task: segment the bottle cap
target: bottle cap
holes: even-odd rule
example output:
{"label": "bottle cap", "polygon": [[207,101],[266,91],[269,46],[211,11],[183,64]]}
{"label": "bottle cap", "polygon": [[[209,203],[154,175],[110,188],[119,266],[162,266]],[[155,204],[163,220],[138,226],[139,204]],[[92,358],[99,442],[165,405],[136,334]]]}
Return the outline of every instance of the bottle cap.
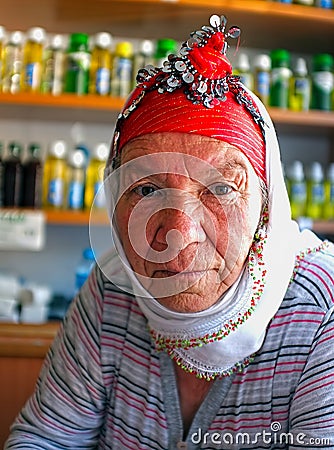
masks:
{"label": "bottle cap", "polygon": [[71,153],[69,159],[69,163],[72,167],[77,168],[83,168],[85,165],[86,161],[86,157],[85,153],[81,150],[79,149],[77,149]]}
{"label": "bottle cap", "polygon": [[62,140],[56,140],[51,143],[49,151],[49,154],[58,158],[63,158],[66,156],[67,150],[66,142]]}
{"label": "bottle cap", "polygon": [[170,53],[174,53],[176,50],[176,41],[173,39],[164,38],[166,39],[158,39],[156,45],[156,52],[155,57],[157,58],[161,58],[165,57]]}
{"label": "bottle cap", "polygon": [[313,181],[319,183],[323,181],[324,175],[322,166],[319,162],[315,161],[310,166],[309,174],[309,178]]}
{"label": "bottle cap", "polygon": [[270,55],[272,68],[286,67],[289,68],[290,64],[290,54],[287,50],[283,49],[275,49],[270,52]]}
{"label": "bottle cap", "polygon": [[39,144],[37,143],[30,143],[28,147],[28,151],[31,156],[38,156],[40,152],[41,148]]}
{"label": "bottle cap", "polygon": [[295,74],[301,76],[307,76],[308,72],[306,60],[304,58],[298,57],[295,64],[294,71]]}
{"label": "bottle cap", "polygon": [[11,141],[8,145],[9,153],[15,156],[20,156],[20,155],[22,151],[22,145],[19,143],[15,141]]}
{"label": "bottle cap", "polygon": [[131,58],[133,55],[133,44],[127,41],[121,41],[123,42],[119,42],[116,44],[115,53],[116,55],[123,58]]}
{"label": "bottle cap", "polygon": [[288,170],[288,177],[292,180],[297,181],[295,182],[300,182],[304,180],[304,170],[302,162],[298,160],[295,160],[290,166]]}
{"label": "bottle cap", "polygon": [[69,51],[88,51],[88,46],[89,38],[88,34],[84,33],[72,33],[69,38]]}
{"label": "bottle cap", "polygon": [[248,55],[244,53],[240,53],[238,56],[236,63],[236,65],[235,65],[237,69],[245,71],[249,71],[250,69],[250,65]]}
{"label": "bottle cap", "polygon": [[62,34],[56,34],[52,37],[51,42],[51,47],[56,50],[63,50],[66,48],[68,39],[66,38],[68,37]]}
{"label": "bottle cap", "polygon": [[139,45],[139,52],[147,56],[149,56],[153,55],[154,51],[154,44],[152,40],[144,39],[146,40],[142,40]]}
{"label": "bottle cap", "polygon": [[43,43],[45,40],[46,36],[46,32],[44,28],[38,27],[31,27],[27,32],[27,39],[37,43]]}
{"label": "bottle cap", "polygon": [[99,143],[94,147],[93,152],[93,154],[95,158],[101,161],[106,161],[109,153],[109,149],[107,144],[105,143]]}
{"label": "bottle cap", "polygon": [[324,53],[322,54],[317,54],[313,56],[313,70],[316,71],[332,71],[333,69],[334,61],[333,57],[329,54]]}
{"label": "bottle cap", "polygon": [[254,60],[254,67],[267,71],[269,71],[271,68],[271,60],[268,54],[260,54],[256,56]]}
{"label": "bottle cap", "polygon": [[97,33],[94,38],[95,42],[95,45],[102,48],[103,49],[107,49],[111,46],[112,42],[112,37],[110,33],[104,32],[99,32],[101,33]]}
{"label": "bottle cap", "polygon": [[14,31],[9,35],[8,42],[15,45],[20,45],[22,44],[24,40],[24,36],[25,36],[23,32],[19,31]]}

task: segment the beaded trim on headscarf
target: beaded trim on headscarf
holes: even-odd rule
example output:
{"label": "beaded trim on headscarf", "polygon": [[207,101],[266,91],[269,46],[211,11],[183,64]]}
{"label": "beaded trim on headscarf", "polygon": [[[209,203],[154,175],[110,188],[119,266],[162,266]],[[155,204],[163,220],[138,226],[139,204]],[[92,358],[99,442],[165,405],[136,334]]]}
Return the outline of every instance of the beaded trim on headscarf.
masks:
{"label": "beaded trim on headscarf", "polygon": [[[183,43],[178,55],[170,54],[161,69],[150,65],[138,71],[137,79],[137,87],[135,91],[135,96],[120,114],[116,124],[109,160],[106,166],[115,168],[115,160],[119,151],[118,147],[122,121],[127,119],[131,113],[136,109],[147,92],[154,90],[162,94],[174,91],[183,87],[186,98],[194,104],[201,104],[208,108],[213,108],[221,102],[226,101],[226,93],[231,92],[239,104],[245,107],[261,130],[264,141],[265,139],[265,123],[258,109],[250,96],[243,87],[238,76],[232,75],[232,67],[226,56],[227,38],[239,38],[241,28],[233,26],[225,33],[227,20],[225,16],[212,15],[210,19],[210,26],[204,26],[199,30],[192,32],[189,39]],[[217,48],[221,50],[217,59]],[[217,78],[213,77],[217,72]],[[213,58],[213,47],[215,51]]]}

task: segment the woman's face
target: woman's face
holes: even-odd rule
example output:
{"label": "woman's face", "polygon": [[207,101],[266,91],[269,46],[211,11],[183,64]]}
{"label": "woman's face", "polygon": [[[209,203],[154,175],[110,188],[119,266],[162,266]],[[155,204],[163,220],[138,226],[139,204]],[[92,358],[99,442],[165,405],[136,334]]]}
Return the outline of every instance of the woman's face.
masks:
{"label": "woman's face", "polygon": [[179,133],[159,133],[142,136],[131,141],[123,148],[119,173],[120,192],[115,211],[115,219],[118,233],[128,260],[139,281],[162,305],[174,311],[183,312],[197,312],[208,308],[213,305],[238,277],[242,270],[259,221],[262,201],[259,181],[250,163],[241,151],[225,142],[202,136]]}

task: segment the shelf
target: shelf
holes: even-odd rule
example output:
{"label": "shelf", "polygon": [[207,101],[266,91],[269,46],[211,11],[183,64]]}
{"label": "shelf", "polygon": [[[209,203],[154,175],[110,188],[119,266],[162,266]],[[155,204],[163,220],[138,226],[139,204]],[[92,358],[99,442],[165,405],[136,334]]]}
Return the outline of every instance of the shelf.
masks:
{"label": "shelf", "polygon": [[[43,94],[31,94],[27,93],[15,94],[6,94],[0,93],[0,112],[2,119],[7,118],[13,119],[18,118],[25,120],[50,120],[54,121],[59,120],[84,121],[96,123],[104,123],[108,124],[116,120],[117,116],[123,105],[124,99],[120,98],[93,96],[95,95],[78,96],[71,94],[63,94],[59,96],[55,96]],[[297,112],[275,108],[269,108],[270,114],[275,124],[285,130],[289,129],[293,131],[306,131],[326,133],[334,133],[334,112],[319,111]]]}
{"label": "shelf", "polygon": [[111,32],[114,37],[145,38],[171,37],[183,42],[190,32],[208,23],[209,16],[214,13],[227,15],[229,25],[239,25],[242,30],[241,46],[259,48],[279,48],[283,46],[291,51],[312,53],[320,51],[334,53],[334,11],[313,7],[291,4],[285,4],[263,0],[103,0],[35,0],[31,3],[20,0],[0,0],[1,12],[1,21],[9,30],[20,29],[25,30],[29,27],[39,25],[44,26],[48,31],[68,33],[78,31],[92,34],[103,30]]}
{"label": "shelf", "polygon": [[106,211],[80,211],[58,210],[44,210],[46,216],[46,220],[49,225],[58,225],[81,226],[87,226],[90,222],[90,225],[99,226],[109,226],[109,221],[108,216]]}

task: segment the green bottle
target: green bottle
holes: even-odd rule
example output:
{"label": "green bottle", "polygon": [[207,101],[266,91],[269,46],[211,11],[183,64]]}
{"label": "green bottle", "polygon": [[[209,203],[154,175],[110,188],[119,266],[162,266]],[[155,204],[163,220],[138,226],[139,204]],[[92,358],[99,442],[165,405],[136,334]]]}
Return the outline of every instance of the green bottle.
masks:
{"label": "green bottle", "polygon": [[67,64],[65,78],[65,92],[79,94],[77,95],[87,94],[89,86],[89,75],[91,56],[88,46],[89,36],[84,33],[74,33],[70,35],[69,44],[67,51]]}
{"label": "green bottle", "polygon": [[277,49],[270,52],[271,64],[272,68],[271,75],[270,98],[269,102],[270,106],[278,107],[287,109],[289,102],[289,89],[290,81],[292,74],[290,67],[290,53],[283,49]]}
{"label": "green bottle", "polygon": [[333,57],[329,54],[316,54],[313,58],[312,64],[313,68],[312,73],[312,81],[311,104],[311,108],[314,109],[329,111],[332,109],[332,97],[334,94],[334,75],[333,73],[334,61]]}
{"label": "green bottle", "polygon": [[174,39],[170,39],[164,38],[166,39],[161,39],[157,40],[155,53],[154,58],[155,65],[158,67],[162,67],[163,66],[163,62],[167,60],[168,55],[172,53],[175,53],[177,48],[177,44],[175,40]]}
{"label": "green bottle", "polygon": [[321,219],[323,215],[323,211],[325,200],[325,196],[324,177],[323,168],[319,162],[313,162],[310,167],[309,174],[307,178],[307,196],[306,211],[306,215],[312,219]]}

